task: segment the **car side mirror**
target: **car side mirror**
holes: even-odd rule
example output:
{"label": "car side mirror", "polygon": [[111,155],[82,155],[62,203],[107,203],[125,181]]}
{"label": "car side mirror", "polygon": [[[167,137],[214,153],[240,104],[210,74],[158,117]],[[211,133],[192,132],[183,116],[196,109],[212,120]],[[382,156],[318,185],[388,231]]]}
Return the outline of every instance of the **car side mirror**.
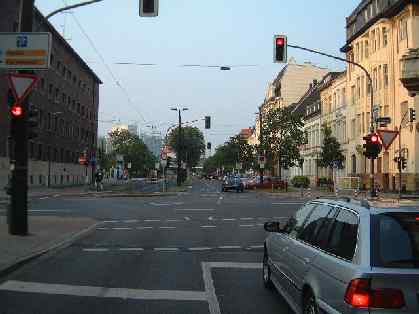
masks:
{"label": "car side mirror", "polygon": [[270,232],[282,232],[282,229],[279,222],[266,222],[264,225],[264,227],[265,231]]}

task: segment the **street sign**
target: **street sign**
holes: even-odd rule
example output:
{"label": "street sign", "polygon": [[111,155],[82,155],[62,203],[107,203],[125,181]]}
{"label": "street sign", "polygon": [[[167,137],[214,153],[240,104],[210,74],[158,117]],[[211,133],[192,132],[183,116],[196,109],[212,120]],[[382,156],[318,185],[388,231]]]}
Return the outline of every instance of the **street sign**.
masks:
{"label": "street sign", "polygon": [[386,151],[387,150],[388,150],[391,145],[399,133],[398,131],[386,130],[377,130],[377,133],[381,139],[382,144]]}
{"label": "street sign", "polygon": [[35,86],[39,78],[35,75],[27,74],[23,74],[11,73],[6,77],[8,77],[9,85],[12,91],[17,104],[21,104]]}
{"label": "street sign", "polygon": [[130,161],[127,165],[127,168],[130,169],[132,168],[132,164]]}
{"label": "street sign", "polygon": [[382,124],[390,124],[391,122],[391,118],[389,117],[377,117],[379,118],[375,119],[376,122]]}
{"label": "street sign", "polygon": [[160,162],[162,167],[165,168],[167,165],[167,159],[162,159]]}
{"label": "street sign", "polygon": [[29,70],[45,70],[49,69],[50,61],[52,37],[50,33],[12,33],[0,33],[0,69]]}
{"label": "street sign", "polygon": [[81,165],[85,165],[87,162],[87,160],[85,156],[80,156],[78,160],[79,164]]}
{"label": "street sign", "polygon": [[373,118],[375,122],[379,116],[380,107],[377,105],[376,104],[373,108]]}

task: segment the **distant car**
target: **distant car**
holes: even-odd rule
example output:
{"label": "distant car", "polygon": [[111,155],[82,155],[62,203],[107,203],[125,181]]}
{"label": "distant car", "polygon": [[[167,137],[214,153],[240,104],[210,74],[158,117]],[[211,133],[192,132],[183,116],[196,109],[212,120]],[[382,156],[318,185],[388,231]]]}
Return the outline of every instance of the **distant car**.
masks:
{"label": "distant car", "polygon": [[276,177],[264,176],[263,179],[263,183],[261,183],[260,178],[260,176],[256,176],[256,177],[248,181],[246,187],[248,189],[267,189],[272,188],[272,184],[274,188],[281,188],[285,187],[285,182]]}
{"label": "distant car", "polygon": [[234,190],[237,192],[242,192],[244,191],[244,187],[240,177],[238,176],[226,176],[228,177],[224,178],[222,185],[222,192],[225,192],[230,190]]}
{"label": "distant car", "polygon": [[419,212],[416,207],[408,209],[385,207],[372,207],[366,202],[357,202],[349,199],[343,200],[319,199],[307,203],[290,218],[284,227],[275,221],[265,223],[265,230],[271,233],[264,243],[263,272],[263,282],[267,288],[275,287],[296,313],[343,313],[375,313],[380,314],[419,313]]}

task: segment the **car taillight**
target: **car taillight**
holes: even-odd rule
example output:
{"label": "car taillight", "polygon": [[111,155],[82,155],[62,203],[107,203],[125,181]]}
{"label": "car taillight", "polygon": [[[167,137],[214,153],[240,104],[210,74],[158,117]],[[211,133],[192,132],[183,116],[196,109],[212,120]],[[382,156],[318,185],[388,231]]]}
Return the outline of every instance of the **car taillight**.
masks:
{"label": "car taillight", "polygon": [[384,288],[376,289],[371,289],[370,280],[368,279],[355,279],[350,282],[345,295],[345,302],[357,308],[380,308],[393,309],[402,308],[405,304],[404,297],[402,291],[395,289]]}

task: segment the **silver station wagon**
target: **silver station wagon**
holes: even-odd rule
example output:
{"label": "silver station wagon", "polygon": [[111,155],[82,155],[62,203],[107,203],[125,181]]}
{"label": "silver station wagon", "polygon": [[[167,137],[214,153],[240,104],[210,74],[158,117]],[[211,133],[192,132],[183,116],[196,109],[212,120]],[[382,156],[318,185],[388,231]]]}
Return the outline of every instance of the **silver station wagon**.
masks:
{"label": "silver station wagon", "polygon": [[263,281],[267,288],[276,288],[296,313],[312,314],[323,313],[381,313],[385,314],[408,313],[419,313],[419,208],[394,208],[379,205],[373,206],[366,201],[359,202],[349,199],[318,199],[307,203],[290,218],[284,226],[275,221],[265,223],[265,230],[271,232],[265,241],[263,263]]}

